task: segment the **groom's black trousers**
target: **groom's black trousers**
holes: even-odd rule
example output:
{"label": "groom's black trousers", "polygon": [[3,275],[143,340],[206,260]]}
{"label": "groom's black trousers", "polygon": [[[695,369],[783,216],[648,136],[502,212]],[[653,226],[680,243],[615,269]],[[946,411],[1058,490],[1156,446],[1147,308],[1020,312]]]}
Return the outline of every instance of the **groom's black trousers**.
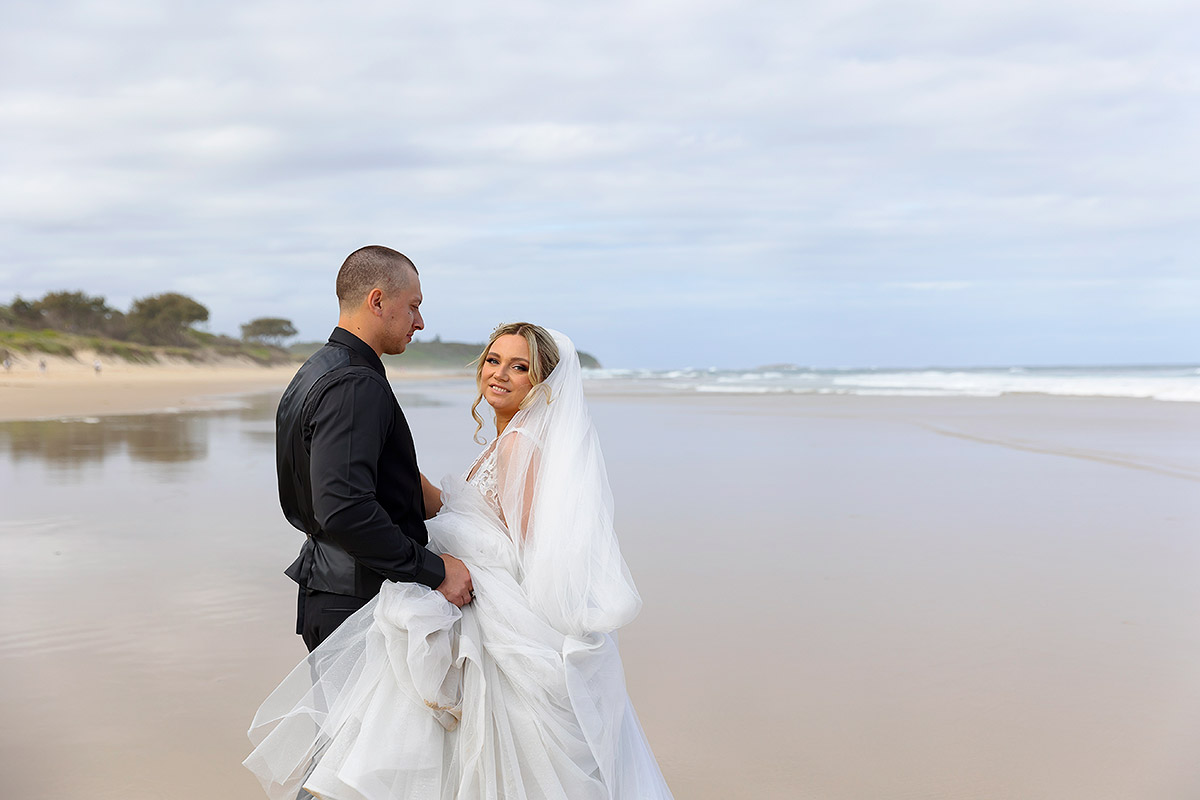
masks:
{"label": "groom's black trousers", "polygon": [[311,652],[348,618],[368,602],[366,599],[311,589],[301,586],[299,590],[297,621],[297,633],[301,635],[307,648]]}

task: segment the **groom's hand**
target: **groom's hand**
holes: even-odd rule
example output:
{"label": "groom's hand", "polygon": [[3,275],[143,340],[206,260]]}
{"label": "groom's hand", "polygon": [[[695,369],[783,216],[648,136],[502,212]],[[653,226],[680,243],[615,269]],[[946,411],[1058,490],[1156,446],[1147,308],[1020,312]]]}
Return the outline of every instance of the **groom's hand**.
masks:
{"label": "groom's hand", "polygon": [[447,554],[441,556],[444,562],[446,578],[436,589],[445,596],[448,601],[459,607],[469,603],[473,597],[473,588],[469,571],[465,564],[460,560]]}

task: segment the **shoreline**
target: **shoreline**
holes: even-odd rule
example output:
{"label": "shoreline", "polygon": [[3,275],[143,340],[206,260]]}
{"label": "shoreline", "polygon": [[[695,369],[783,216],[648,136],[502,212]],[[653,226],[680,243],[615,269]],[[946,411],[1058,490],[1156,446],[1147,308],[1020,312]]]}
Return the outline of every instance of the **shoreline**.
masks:
{"label": "shoreline", "polygon": [[105,369],[97,375],[91,368],[67,371],[0,376],[0,422],[47,420],[80,417],[93,417],[158,412],[205,410],[221,406],[218,398],[284,388],[296,370],[293,366],[275,367],[207,365],[180,367],[137,367]]}
{"label": "shoreline", "polygon": [[[137,365],[118,360],[100,359],[101,369],[97,373],[89,356],[86,360],[46,357],[47,367],[44,373],[32,366],[0,373],[0,422],[32,421],[164,412],[199,411],[223,407],[230,396],[253,394],[285,389],[302,362],[273,366],[263,366],[233,359],[201,364]],[[389,369],[388,380],[409,380],[460,376],[460,371]]]}

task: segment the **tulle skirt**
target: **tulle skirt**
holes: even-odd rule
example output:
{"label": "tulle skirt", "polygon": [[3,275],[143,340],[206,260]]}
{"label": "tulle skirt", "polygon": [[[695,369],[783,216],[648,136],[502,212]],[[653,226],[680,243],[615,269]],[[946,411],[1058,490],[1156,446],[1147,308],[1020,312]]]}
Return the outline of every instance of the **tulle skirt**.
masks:
{"label": "tulle skirt", "polygon": [[521,585],[517,552],[496,515],[472,487],[463,483],[448,490],[447,507],[429,525],[432,549],[461,556],[470,569],[477,599],[460,611],[439,593],[417,584],[385,583],[381,592],[300,663],[260,707],[249,733],[255,748],[244,764],[257,775],[271,799],[294,800],[302,789],[327,800],[480,799],[638,800],[671,797],[628,698],[616,642],[609,634],[566,635],[554,629],[530,604]]}

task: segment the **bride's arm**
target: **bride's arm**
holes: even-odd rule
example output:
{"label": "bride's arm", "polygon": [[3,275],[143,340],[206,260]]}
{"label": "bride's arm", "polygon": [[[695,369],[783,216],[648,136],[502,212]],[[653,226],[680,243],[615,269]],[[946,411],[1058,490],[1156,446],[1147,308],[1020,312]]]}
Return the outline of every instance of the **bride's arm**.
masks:
{"label": "bride's arm", "polygon": [[442,494],[440,489],[432,484],[423,473],[420,476],[425,512],[425,519],[430,519],[436,515],[440,510],[442,506]]}
{"label": "bride's arm", "polygon": [[[528,533],[540,462],[540,449],[529,436],[518,430],[502,438],[498,444],[497,457],[498,488],[503,510],[502,519],[515,541],[524,541]],[[519,526],[511,525],[510,518],[519,520]]]}

